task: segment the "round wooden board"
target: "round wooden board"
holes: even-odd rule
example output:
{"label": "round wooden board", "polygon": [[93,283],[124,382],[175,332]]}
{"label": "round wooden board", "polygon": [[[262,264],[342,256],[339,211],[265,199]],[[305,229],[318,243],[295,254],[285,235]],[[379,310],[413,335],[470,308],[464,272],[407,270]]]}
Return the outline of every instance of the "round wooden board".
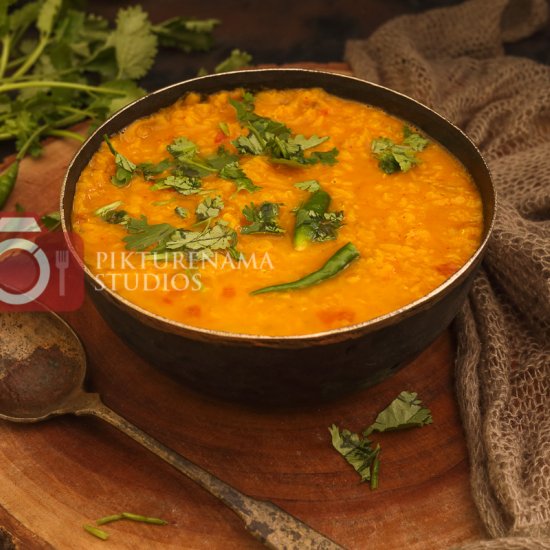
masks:
{"label": "round wooden board", "polygon": [[[133,353],[111,332],[88,299],[80,310],[64,316],[84,341],[89,361],[89,388],[100,393],[108,405],[147,432],[247,494],[272,501],[349,549],[440,549],[485,536],[469,492],[467,453],[454,395],[452,339],[448,331],[412,363],[380,385],[318,407],[289,410],[260,410],[215,400],[177,384]],[[0,525],[11,534],[3,536],[6,549],[11,539],[23,549],[50,548],[71,550],[100,548],[125,549],[228,549],[261,548],[244,530],[239,519],[210,495],[123,435],[96,419],[65,417],[34,425],[0,424]],[[360,483],[354,470],[332,449],[327,428],[333,423],[357,431],[370,424],[378,412],[403,390],[416,391],[433,412],[434,424],[420,429],[379,435],[374,439],[382,445],[379,489],[375,491]],[[56,209],[62,176],[78,144],[59,140],[47,142],[42,159],[23,161],[17,187],[5,210],[12,211],[16,202],[39,214]],[[81,525],[122,510],[165,518],[170,524],[163,527],[124,522],[109,524],[110,540],[107,544],[85,533]],[[344,65],[332,64],[329,69],[347,71]]]}

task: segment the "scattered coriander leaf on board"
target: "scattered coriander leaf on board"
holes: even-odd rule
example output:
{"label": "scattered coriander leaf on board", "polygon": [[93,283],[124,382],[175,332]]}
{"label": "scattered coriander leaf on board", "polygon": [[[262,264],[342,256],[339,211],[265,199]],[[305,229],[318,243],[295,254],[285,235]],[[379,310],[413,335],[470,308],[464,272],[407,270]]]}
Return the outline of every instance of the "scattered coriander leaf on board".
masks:
{"label": "scattered coriander leaf on board", "polygon": [[377,160],[381,170],[387,174],[392,174],[398,172],[406,172],[416,165],[420,163],[420,159],[415,154],[424,150],[429,143],[429,140],[419,134],[412,131],[408,126],[404,126],[403,131],[404,138],[401,144],[397,144],[387,137],[381,137],[373,140],[371,144],[371,151]]}
{"label": "scattered coriander leaf on board", "polygon": [[278,225],[279,203],[263,202],[259,205],[251,204],[244,207],[242,211],[243,215],[250,225],[241,226],[241,234],[247,234],[262,233],[281,234],[285,231]]}
{"label": "scattered coriander leaf on board", "polygon": [[417,397],[417,393],[404,391],[399,394],[386,409],[379,413],[374,423],[363,432],[366,437],[375,431],[380,432],[418,427],[432,423],[431,411],[427,408],[422,406],[422,402]]}
{"label": "scattered coriander leaf on board", "polygon": [[396,399],[378,415],[374,423],[363,431],[362,436],[345,429],[340,430],[334,423],[329,429],[333,446],[359,474],[362,481],[370,480],[370,486],[372,490],[378,488],[378,480],[380,464],[380,444],[373,448],[373,443],[368,437],[375,431],[380,432],[418,427],[433,423],[430,410],[422,406],[421,402],[417,397],[417,393],[402,391]]}
{"label": "scattered coriander leaf on board", "polygon": [[61,219],[59,210],[49,213],[42,216],[41,219],[42,224],[50,231],[53,231],[57,229],[61,226]]}
{"label": "scattered coriander leaf on board", "polygon": [[334,423],[329,429],[331,436],[333,446],[357,472],[360,476],[362,482],[371,480],[372,475],[371,468],[375,459],[379,456],[380,446],[372,447],[372,442],[367,438],[351,432],[346,429],[340,430]]}

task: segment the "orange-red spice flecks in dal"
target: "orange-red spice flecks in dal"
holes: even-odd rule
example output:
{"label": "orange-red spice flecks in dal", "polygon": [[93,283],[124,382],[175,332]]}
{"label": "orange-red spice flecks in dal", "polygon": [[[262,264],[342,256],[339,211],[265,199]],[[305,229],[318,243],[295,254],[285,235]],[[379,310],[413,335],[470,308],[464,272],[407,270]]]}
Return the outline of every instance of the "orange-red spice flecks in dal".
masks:
{"label": "orange-red spice flecks in dal", "polygon": [[[118,199],[131,217],[146,216],[149,224],[166,223],[189,229],[196,221],[192,212],[205,195],[183,196],[170,189],[156,190],[140,176],[135,176],[128,187],[117,188],[110,182],[115,170],[114,157],[104,143],[81,174],[76,191],[72,224],[84,241],[86,263],[94,273],[126,299],[151,312],[195,327],[258,335],[296,335],[314,333],[366,321],[411,303],[438,287],[470,258],[480,244],[483,222],[480,195],[465,168],[446,149],[434,142],[417,155],[422,162],[407,172],[386,175],[371,152],[371,140],[383,136],[400,143],[403,135],[403,122],[377,108],[333,96],[320,89],[265,90],[255,95],[255,113],[287,124],[294,134],[329,136],[329,140],[314,149],[322,151],[338,148],[337,162],[333,166],[318,164],[299,169],[273,163],[263,156],[242,156],[239,162],[250,179],[263,188],[253,193],[242,191],[236,194],[234,183],[213,175],[203,179],[203,188],[222,197],[225,205],[219,216],[238,231],[238,249],[247,258],[256,257],[256,267],[234,269],[223,254],[217,254],[217,267],[207,263],[204,268],[183,270],[181,266],[144,264],[144,269],[121,269],[120,262],[98,261],[126,252],[123,238],[128,234],[123,226],[108,224],[93,211]],[[193,93],[149,117],[139,119],[111,139],[115,148],[133,162],[159,162],[169,156],[165,148],[177,137],[184,136],[198,145],[201,156],[213,155],[221,144],[234,153],[231,141],[247,132],[241,127],[227,98],[241,98],[242,90],[216,93],[204,99]],[[337,240],[312,244],[304,251],[293,250],[292,239],[295,216],[291,210],[308,199],[310,193],[295,188],[294,183],[316,179],[332,197],[331,210],[346,213]],[[294,280],[319,268],[337,249],[351,240],[362,256],[338,276],[319,285],[302,290],[250,296],[252,289]],[[286,231],[284,235],[240,234],[243,206],[266,201],[281,203],[279,222]],[[160,274],[169,277],[181,273],[176,285],[161,283],[154,288]],[[180,205],[191,213],[183,220],[173,210]],[[188,276],[189,287],[183,291],[184,274]],[[226,124],[229,136],[220,130],[220,122]]]}

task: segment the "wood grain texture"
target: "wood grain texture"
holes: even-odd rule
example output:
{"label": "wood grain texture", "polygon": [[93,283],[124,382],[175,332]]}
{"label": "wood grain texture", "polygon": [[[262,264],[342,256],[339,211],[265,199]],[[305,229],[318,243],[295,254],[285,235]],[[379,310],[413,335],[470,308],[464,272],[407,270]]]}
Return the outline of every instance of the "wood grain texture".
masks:
{"label": "wood grain texture", "polygon": [[[406,547],[412,550],[440,549],[485,536],[469,492],[467,454],[454,395],[452,367],[453,343],[448,331],[412,363],[379,385],[322,406],[289,410],[260,410],[214,400],[179,385],[132,352],[111,332],[88,299],[79,311],[63,315],[81,337],[88,352],[90,389],[100,392],[107,404],[148,433],[247,494],[274,502],[347,548],[385,550]],[[140,549],[243,549],[262,548],[244,532],[239,519],[211,496],[117,431],[91,418],[62,417],[34,425],[0,424],[0,523],[21,549]],[[416,391],[433,412],[434,424],[424,428],[375,436],[382,446],[379,490],[372,492],[332,448],[327,427],[333,423],[358,431],[372,422],[379,411],[404,389]],[[23,161],[20,179],[7,207],[8,212],[17,201],[31,211],[42,213],[56,209],[62,176],[78,144],[61,141],[49,141],[42,159]],[[170,522],[165,528],[122,521],[105,527],[112,536],[107,544],[83,532],[81,525],[122,510],[162,517]]]}

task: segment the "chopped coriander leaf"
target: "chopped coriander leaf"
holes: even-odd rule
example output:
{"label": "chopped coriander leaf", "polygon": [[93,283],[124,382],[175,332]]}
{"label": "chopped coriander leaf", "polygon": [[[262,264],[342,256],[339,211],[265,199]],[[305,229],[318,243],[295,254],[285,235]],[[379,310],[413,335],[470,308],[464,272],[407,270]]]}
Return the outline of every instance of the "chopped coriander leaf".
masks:
{"label": "chopped coriander leaf", "polygon": [[313,193],[317,191],[321,188],[319,182],[316,180],[307,180],[305,181],[296,183],[294,186],[299,189]]}
{"label": "chopped coriander leaf", "polygon": [[207,51],[212,45],[213,41],[212,32],[215,26],[219,24],[219,20],[213,19],[198,20],[181,17],[174,17],[152,27],[152,31],[158,38],[160,45],[166,47],[175,47],[187,53],[193,51]]}
{"label": "chopped coriander leaf", "polygon": [[200,177],[209,175],[215,173],[216,169],[208,164],[198,153],[198,146],[190,140],[183,136],[180,136],[173,141],[167,148],[168,152],[172,155],[177,162],[179,166],[189,169],[192,175],[200,176]]}
{"label": "chopped coriander leaf", "polygon": [[319,213],[313,210],[309,210],[301,208],[296,212],[296,227],[307,227],[309,238],[312,242],[324,242],[336,239],[338,234],[338,229],[343,225],[344,213],[343,211]]}
{"label": "chopped coriander leaf", "polygon": [[229,71],[233,71],[249,65],[253,57],[248,53],[237,49],[233,49],[230,54],[230,56],[218,64],[214,69],[214,73],[219,73]]}
{"label": "chopped coriander leaf", "polygon": [[403,131],[404,138],[401,144],[397,144],[387,137],[381,137],[373,140],[371,144],[371,150],[373,154],[378,160],[380,169],[387,174],[392,174],[399,171],[406,172],[421,162],[417,157],[415,153],[422,151],[429,144],[429,140],[417,133],[412,132],[407,126],[404,126]]}
{"label": "chopped coriander leaf", "polygon": [[177,215],[183,219],[187,218],[189,213],[188,209],[185,208],[180,206],[176,206],[178,207],[175,207],[174,211]]}
{"label": "chopped coriander leaf", "polygon": [[363,432],[366,437],[374,431],[382,432],[387,431],[419,427],[432,423],[431,410],[422,406],[422,402],[417,397],[417,393],[404,391],[399,394],[399,395],[391,404],[378,415],[375,422]]}
{"label": "chopped coriander leaf", "polygon": [[223,199],[219,196],[212,197],[207,197],[201,202],[197,205],[195,212],[196,217],[198,221],[204,221],[218,216],[220,212],[224,207]]}
{"label": "chopped coriander leaf", "polygon": [[336,163],[337,148],[324,152],[314,152],[306,158],[304,151],[325,142],[329,137],[319,137],[315,135],[308,138],[302,135],[292,136],[291,130],[283,123],[257,115],[254,111],[254,96],[246,91],[241,101],[229,100],[230,104],[235,108],[237,118],[243,127],[250,131],[246,136],[240,136],[232,142],[241,154],[264,155],[268,157],[270,161],[296,167],[302,167],[318,163],[331,164]]}
{"label": "chopped coriander leaf", "polygon": [[334,423],[329,429],[331,436],[333,446],[356,471],[360,476],[362,481],[371,481],[373,464],[378,457],[380,450],[380,446],[372,447],[372,443],[367,437],[363,438],[357,434],[353,433],[346,429],[340,430]]}
{"label": "chopped coriander leaf", "polygon": [[42,216],[41,221],[48,231],[53,231],[57,229],[61,226],[61,220],[59,211],[55,211]]}
{"label": "chopped coriander leaf", "polygon": [[182,250],[194,255],[197,260],[205,258],[212,257],[216,251],[225,250],[231,252],[231,249],[235,247],[237,240],[237,234],[225,221],[219,220],[213,226],[205,228],[203,231],[191,231],[180,229],[176,231],[166,243],[166,249],[172,251]]}
{"label": "chopped coriander leaf", "polygon": [[126,249],[130,250],[143,251],[151,247],[155,250],[162,249],[170,237],[176,230],[176,228],[167,223],[155,224],[152,225],[148,224],[146,216],[141,215],[140,219],[132,218],[128,218],[126,225],[129,235],[123,239],[126,244]]}
{"label": "chopped coriander leaf", "polygon": [[123,155],[116,151],[108,136],[104,134],[104,139],[115,158],[115,162],[116,170],[114,175],[112,176],[111,181],[116,187],[123,187],[129,184],[136,170],[137,166]]}
{"label": "chopped coriander leaf", "polygon": [[136,168],[143,176],[145,180],[151,180],[153,175],[158,175],[164,172],[173,166],[171,159],[164,159],[158,163],[154,163],[146,162],[138,164]]}
{"label": "chopped coriander leaf", "polygon": [[241,232],[242,234],[265,233],[280,234],[285,232],[278,224],[279,207],[280,203],[264,202],[259,205],[252,203],[244,207],[242,211],[243,215],[250,224],[242,227]]}
{"label": "chopped coriander leaf", "polygon": [[177,171],[171,175],[156,181],[151,188],[152,190],[173,189],[183,195],[191,195],[200,193],[202,188],[202,180],[197,177],[191,177],[184,175],[178,175]]}
{"label": "chopped coriander leaf", "polygon": [[118,210],[118,208],[123,205],[122,201],[116,201],[114,202],[99,208],[94,211],[94,215],[98,216],[108,223],[113,224],[125,224],[129,217],[125,210]]}
{"label": "chopped coriander leaf", "polygon": [[218,125],[220,129],[225,136],[229,137],[230,134],[228,126],[226,122],[221,121]]}
{"label": "chopped coriander leaf", "polygon": [[219,172],[219,176],[224,179],[234,182],[237,187],[237,192],[243,190],[253,192],[261,188],[253,183],[251,179],[247,177],[244,171],[237,161],[226,164]]}
{"label": "chopped coriander leaf", "polygon": [[207,164],[218,171],[222,169],[227,165],[238,161],[238,156],[227,151],[223,145],[218,148],[218,149],[215,155],[206,158]]}

